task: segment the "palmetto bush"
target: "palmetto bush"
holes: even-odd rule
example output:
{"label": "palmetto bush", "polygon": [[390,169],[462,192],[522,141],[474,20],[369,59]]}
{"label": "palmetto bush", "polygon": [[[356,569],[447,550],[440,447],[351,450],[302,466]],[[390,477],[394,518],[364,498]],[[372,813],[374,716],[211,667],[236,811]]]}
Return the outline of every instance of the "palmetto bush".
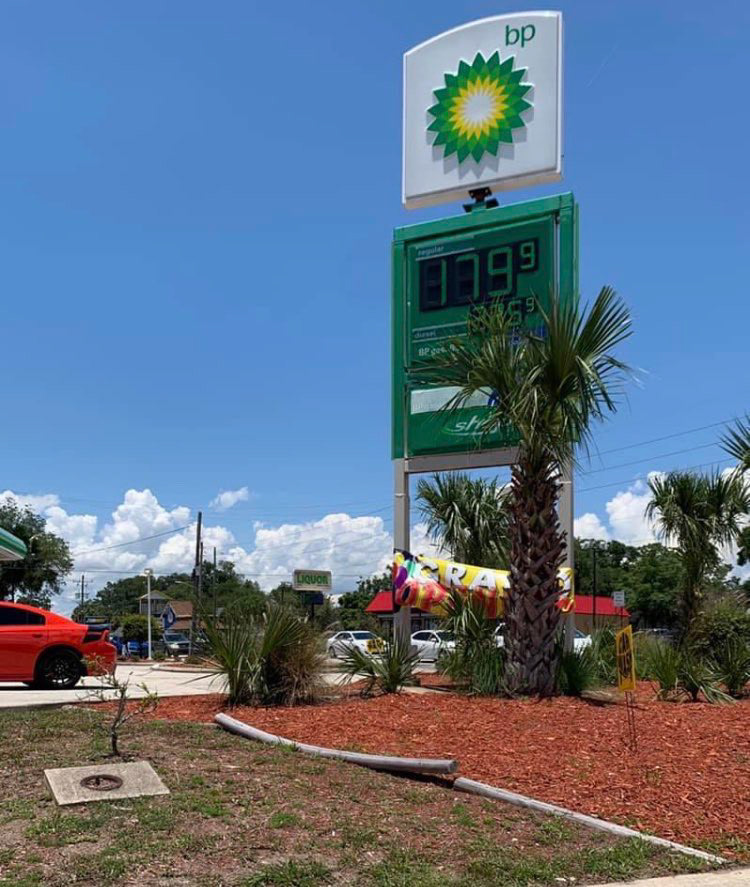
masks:
{"label": "palmetto bush", "polygon": [[710,703],[720,703],[732,700],[720,687],[721,675],[716,665],[695,651],[685,647],[680,648],[663,641],[655,641],[650,647],[648,655],[647,673],[659,686],[657,696],[661,699],[675,701],[686,697],[693,701],[698,701],[701,695]]}
{"label": "palmetto bush", "polygon": [[342,659],[342,669],[348,683],[356,678],[363,678],[365,682],[362,695],[370,695],[375,691],[385,694],[398,693],[406,686],[417,684],[415,670],[419,660],[419,653],[411,648],[410,642],[397,639],[385,641],[382,653],[375,655],[368,654],[353,646],[348,648]]}
{"label": "palmetto bush", "polygon": [[604,627],[593,632],[591,636],[591,644],[589,648],[594,665],[596,679],[599,684],[612,686],[617,682],[615,632],[611,627]]}
{"label": "palmetto bush", "polygon": [[205,632],[208,642],[208,664],[223,681],[229,704],[293,705],[314,700],[322,690],[322,676],[325,659],[322,637],[297,614],[276,603],[269,602],[261,614],[245,605],[236,605],[226,608],[220,619],[204,617]]}
{"label": "palmetto bush", "polygon": [[737,698],[742,696],[750,679],[750,645],[740,637],[729,637],[726,641],[718,645],[714,655],[715,668],[722,682],[731,696]]}
{"label": "palmetto bush", "polygon": [[446,615],[443,628],[452,633],[455,641],[455,649],[441,653],[437,666],[439,671],[452,679],[460,689],[470,694],[483,695],[506,695],[508,691],[505,675],[505,651],[497,646],[494,623],[487,619],[483,605],[474,598],[453,593],[445,604]]}
{"label": "palmetto bush", "polygon": [[559,659],[559,669],[557,681],[559,691],[564,695],[576,697],[580,697],[584,692],[593,688],[600,684],[598,664],[592,647],[585,647],[579,650],[570,650],[561,652]]}

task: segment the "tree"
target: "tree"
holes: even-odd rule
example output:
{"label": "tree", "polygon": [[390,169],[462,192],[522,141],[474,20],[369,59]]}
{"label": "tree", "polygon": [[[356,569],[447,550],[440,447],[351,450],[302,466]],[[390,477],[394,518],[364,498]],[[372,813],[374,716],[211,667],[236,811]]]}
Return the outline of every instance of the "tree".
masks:
{"label": "tree", "polygon": [[[116,621],[115,627],[121,627],[123,640],[127,642],[132,640],[141,643],[147,642],[148,634],[148,624],[146,615],[132,614],[127,614]],[[163,628],[159,620],[152,618],[151,621],[153,641],[161,638],[163,634]]]}
{"label": "tree", "polygon": [[434,541],[450,552],[455,560],[465,563],[507,570],[509,549],[508,538],[509,492],[494,480],[472,479],[466,473],[435,474],[430,480],[420,480],[417,489],[421,511],[427,522],[428,530]]}
{"label": "tree", "polygon": [[738,549],[737,556],[737,561],[738,565],[743,566],[750,563],[750,526],[743,528],[738,535],[737,542]]}
{"label": "tree", "polygon": [[376,617],[365,610],[378,592],[386,590],[390,591],[392,586],[391,570],[386,570],[380,575],[360,578],[354,591],[344,593],[338,598],[337,618],[342,630],[354,630],[358,629],[369,630],[376,632],[380,632],[380,624]]}
{"label": "tree", "polygon": [[59,594],[63,587],[65,576],[73,569],[73,562],[67,542],[55,534],[47,531],[45,518],[36,513],[28,506],[22,506],[15,500],[10,498],[0,501],[0,526],[25,542],[28,550],[27,557],[22,560],[5,564],[0,569],[0,600],[9,599],[49,609],[53,595]]}
{"label": "tree", "polygon": [[750,512],[750,489],[741,474],[734,472],[724,475],[718,472],[708,475],[676,471],[661,477],[650,478],[649,483],[652,497],[646,509],[646,516],[655,521],[658,530],[667,544],[675,544],[681,559],[683,569],[681,603],[681,632],[683,639],[688,635],[700,610],[706,583],[712,571],[721,566],[720,549],[733,544],[738,538],[741,520]]}
{"label": "tree", "polygon": [[479,428],[484,434],[512,425],[519,435],[518,460],[511,469],[510,558],[510,586],[505,600],[509,682],[515,691],[548,696],[555,692],[558,654],[557,638],[560,619],[558,571],[564,561],[567,540],[558,522],[557,507],[562,471],[570,465],[574,450],[589,444],[592,425],[614,410],[628,368],[611,353],[631,333],[631,320],[628,310],[611,288],[603,288],[589,310],[581,311],[577,301],[563,302],[553,293],[548,309],[543,309],[545,335],[516,329],[512,315],[501,303],[470,315],[466,337],[453,340],[414,369],[414,383],[458,388],[445,409],[454,411],[465,406],[478,393],[491,398]]}

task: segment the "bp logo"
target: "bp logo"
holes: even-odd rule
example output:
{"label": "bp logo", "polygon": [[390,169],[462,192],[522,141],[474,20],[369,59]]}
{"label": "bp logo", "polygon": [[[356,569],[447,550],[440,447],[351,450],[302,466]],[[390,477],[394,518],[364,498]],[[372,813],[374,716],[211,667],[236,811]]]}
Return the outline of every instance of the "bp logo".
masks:
{"label": "bp logo", "polygon": [[435,119],[426,129],[436,133],[434,146],[444,146],[444,158],[456,153],[459,164],[470,156],[477,162],[486,154],[496,156],[501,143],[513,143],[513,131],[526,126],[521,114],[532,106],[524,97],[533,86],[529,83],[522,83],[527,69],[514,69],[512,56],[501,63],[497,50],[487,61],[479,52],[471,65],[461,60],[457,74],[444,74],[445,87],[433,91],[438,103],[427,110]]}

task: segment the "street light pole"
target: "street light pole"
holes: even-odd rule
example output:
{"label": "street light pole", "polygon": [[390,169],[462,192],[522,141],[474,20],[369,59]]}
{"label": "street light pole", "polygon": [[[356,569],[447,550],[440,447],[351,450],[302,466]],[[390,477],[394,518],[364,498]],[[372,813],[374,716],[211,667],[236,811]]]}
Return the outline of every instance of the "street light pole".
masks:
{"label": "street light pole", "polygon": [[147,580],[147,639],[148,659],[152,660],[152,626],[151,621],[152,617],[151,596],[151,579],[153,572],[150,568],[144,569],[144,574]]}

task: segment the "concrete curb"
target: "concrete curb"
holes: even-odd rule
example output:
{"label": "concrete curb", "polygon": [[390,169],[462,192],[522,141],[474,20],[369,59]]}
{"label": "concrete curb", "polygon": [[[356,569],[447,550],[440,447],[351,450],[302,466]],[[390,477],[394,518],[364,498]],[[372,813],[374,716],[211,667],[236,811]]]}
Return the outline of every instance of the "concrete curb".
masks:
{"label": "concrete curb", "polygon": [[470,779],[459,777],[454,781],[453,788],[457,790],[499,800],[543,813],[561,816],[588,827],[626,838],[636,838],[661,847],[705,860],[714,864],[728,864],[728,859],[651,835],[594,817],[498,788]]}

